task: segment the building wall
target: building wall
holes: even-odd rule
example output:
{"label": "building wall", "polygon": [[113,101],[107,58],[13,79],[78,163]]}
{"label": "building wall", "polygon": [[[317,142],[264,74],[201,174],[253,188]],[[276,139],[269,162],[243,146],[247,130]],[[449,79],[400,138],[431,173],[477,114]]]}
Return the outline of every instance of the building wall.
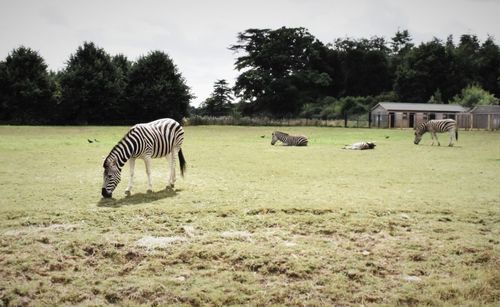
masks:
{"label": "building wall", "polygon": [[447,118],[454,118],[456,117],[455,113],[433,112],[416,112],[404,111],[406,112],[398,111],[389,111],[379,106],[371,112],[371,127],[378,128],[388,128],[390,124],[390,114],[393,113],[394,115],[394,122],[391,126],[395,128],[410,128],[410,124],[411,114],[413,114],[413,128],[420,124],[420,123],[425,122],[431,119],[435,119],[437,120]]}

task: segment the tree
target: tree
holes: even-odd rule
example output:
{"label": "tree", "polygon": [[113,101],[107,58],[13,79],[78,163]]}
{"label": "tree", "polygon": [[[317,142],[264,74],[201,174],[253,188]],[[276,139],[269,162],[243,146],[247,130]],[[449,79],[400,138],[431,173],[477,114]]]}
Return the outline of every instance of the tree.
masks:
{"label": "tree", "polygon": [[132,66],[129,76],[129,82],[126,91],[131,109],[130,118],[137,122],[145,122],[165,117],[172,118],[180,122],[188,115],[189,100],[193,97],[188,86],[171,59],[168,55],[160,51],[153,51],[146,56],[140,57],[136,64]]}
{"label": "tree", "polygon": [[55,89],[55,85],[50,79],[44,59],[34,50],[21,46],[10,53],[4,62],[0,62],[0,120],[12,123],[30,124],[35,123],[47,123],[53,120],[51,117],[55,104],[54,93]]}
{"label": "tree", "polygon": [[[119,77],[118,82],[119,95],[117,99],[115,114],[117,119],[122,119],[121,121],[128,116],[131,112],[132,107],[129,100],[126,96],[126,90],[128,83],[129,74],[133,63],[129,61],[125,55],[119,54],[111,58],[112,63],[116,68],[118,72]],[[125,121],[124,123],[129,123]]]}
{"label": "tree", "polygon": [[202,103],[201,108],[203,110],[203,114],[211,116],[223,116],[228,115],[231,110],[232,106],[232,102],[233,98],[231,94],[232,90],[228,87],[228,83],[223,79],[222,79],[215,82],[213,92],[209,98],[208,98]]}
{"label": "tree", "polygon": [[448,82],[451,73],[450,71],[452,60],[441,41],[436,38],[429,42],[420,44],[417,48],[413,48],[405,55],[401,64],[397,68],[394,88],[397,94],[402,100],[410,102],[426,102],[439,88],[441,92],[442,100],[446,102],[451,98],[454,93],[449,91]]}
{"label": "tree", "polygon": [[404,30],[402,31],[398,30],[392,38],[391,43],[391,50],[394,56],[395,55],[404,55],[410,51],[414,46],[411,36],[408,30]]}
{"label": "tree", "polygon": [[370,39],[363,39],[357,40],[349,38],[341,39],[337,39],[334,44],[334,48],[339,54],[339,58],[341,65],[341,72],[343,79],[342,84],[343,90],[340,96],[364,96],[377,95],[383,92],[390,90],[392,86],[392,81],[389,63],[389,50],[384,39],[380,37],[373,37]]}
{"label": "tree", "polygon": [[486,91],[476,84],[472,84],[463,89],[462,89],[461,93],[453,98],[453,102],[461,105],[465,107],[471,108],[477,105],[492,105],[499,104],[499,99],[487,91]]}
{"label": "tree", "polygon": [[322,89],[327,88],[331,81],[329,74],[314,69],[312,63],[316,62],[322,50],[326,47],[303,28],[282,28],[276,30],[262,29],[250,29],[238,34],[238,44],[231,46],[230,49],[237,52],[244,52],[244,55],[237,58],[235,65],[239,71],[243,71],[237,78],[234,90],[245,104],[244,114],[268,114],[281,117],[297,115],[304,103],[314,100],[318,97]]}
{"label": "tree", "polygon": [[488,37],[484,43],[481,46],[478,52],[477,67],[478,82],[482,85],[484,89],[494,94],[495,96],[500,97],[500,50],[499,46],[495,44],[492,37]]}
{"label": "tree", "polygon": [[61,106],[63,115],[66,122],[77,123],[90,123],[94,124],[107,123],[114,121],[120,118],[120,107],[118,104],[121,88],[121,77],[118,68],[113,64],[110,56],[102,49],[97,47],[93,42],[86,42],[78,48],[75,54],[70,56],[66,67],[62,72],[60,80],[61,86]]}

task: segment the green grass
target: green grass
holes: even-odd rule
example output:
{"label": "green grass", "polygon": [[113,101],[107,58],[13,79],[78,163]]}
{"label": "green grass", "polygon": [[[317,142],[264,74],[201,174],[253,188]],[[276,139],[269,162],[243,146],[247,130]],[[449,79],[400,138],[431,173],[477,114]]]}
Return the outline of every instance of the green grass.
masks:
{"label": "green grass", "polygon": [[[272,127],[233,127],[205,126],[187,127],[183,149],[188,165],[186,179],[179,178],[173,191],[165,190],[168,166],[165,159],[153,161],[153,193],[146,193],[146,178],[142,161],[137,162],[135,186],[131,197],[122,196],[128,181],[128,166],[112,200],[101,200],[102,160],[126,131],[128,127],[2,127],[0,133],[0,305],[101,305],[106,304],[249,305],[358,305],[363,304],[496,305],[500,304],[500,187],[500,132],[460,131],[457,147],[430,146],[430,136],[426,135],[419,146],[413,145],[413,131],[299,127],[283,127],[278,129],[309,135],[310,146],[304,148],[269,145]],[[341,146],[360,140],[376,140],[377,148],[371,151],[342,150]],[[172,243],[157,247],[139,244],[151,237],[170,239]],[[440,134],[441,143],[447,144],[447,135]]]}

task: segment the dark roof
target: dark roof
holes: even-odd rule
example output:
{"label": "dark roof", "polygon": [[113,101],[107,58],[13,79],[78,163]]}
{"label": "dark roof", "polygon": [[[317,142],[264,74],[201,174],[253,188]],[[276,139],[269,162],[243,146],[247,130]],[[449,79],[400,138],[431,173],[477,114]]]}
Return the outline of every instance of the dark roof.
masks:
{"label": "dark roof", "polygon": [[475,107],[469,112],[476,114],[500,114],[500,105],[479,105]]}
{"label": "dark roof", "polygon": [[420,103],[414,103],[392,102],[381,102],[372,108],[372,110],[380,106],[389,111],[405,111],[428,112],[465,112],[468,110],[462,106],[454,104],[442,104]]}

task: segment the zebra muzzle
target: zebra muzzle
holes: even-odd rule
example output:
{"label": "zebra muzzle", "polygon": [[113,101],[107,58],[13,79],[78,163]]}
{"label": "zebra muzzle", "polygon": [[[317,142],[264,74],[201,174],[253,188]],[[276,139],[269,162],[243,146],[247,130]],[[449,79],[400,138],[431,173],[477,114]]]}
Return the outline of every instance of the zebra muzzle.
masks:
{"label": "zebra muzzle", "polygon": [[112,197],[112,193],[110,193],[104,188],[102,188],[102,193],[101,193],[104,198],[110,198]]}

